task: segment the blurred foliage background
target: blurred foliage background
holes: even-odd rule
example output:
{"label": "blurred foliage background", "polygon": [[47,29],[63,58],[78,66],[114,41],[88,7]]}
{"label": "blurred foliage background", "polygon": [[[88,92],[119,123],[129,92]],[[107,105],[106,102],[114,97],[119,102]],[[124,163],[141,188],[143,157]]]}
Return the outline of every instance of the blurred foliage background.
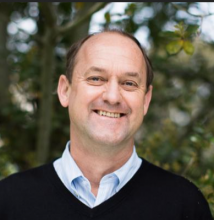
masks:
{"label": "blurred foliage background", "polygon": [[[69,121],[67,110],[61,107],[56,94],[57,81],[59,76],[65,73],[65,57],[66,51],[73,42],[93,31],[92,18],[99,10],[103,10],[103,19],[97,21],[96,26],[101,30],[106,27],[115,28],[120,28],[135,35],[139,41],[147,36],[145,46],[149,56],[152,61],[155,74],[153,98],[150,108],[142,127],[136,135],[136,144],[139,155],[156,164],[168,170],[184,176],[192,181],[201,189],[209,203],[214,215],[214,104],[214,42],[200,35],[203,29],[203,19],[214,14],[201,12],[198,3],[194,2],[170,3],[151,3],[147,2],[139,3],[127,3],[122,13],[112,12],[113,3],[85,3],[81,2],[71,3],[43,3],[29,2],[27,3],[0,3],[0,158],[0,178],[4,178],[12,173],[25,170],[43,163],[49,162],[60,156],[69,137]],[[192,13],[197,8],[198,14]]]}

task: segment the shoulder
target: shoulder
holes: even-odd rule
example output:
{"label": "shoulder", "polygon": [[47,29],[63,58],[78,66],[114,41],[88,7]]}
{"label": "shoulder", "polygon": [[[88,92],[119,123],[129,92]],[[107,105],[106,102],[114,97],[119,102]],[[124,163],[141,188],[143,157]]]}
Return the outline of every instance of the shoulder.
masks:
{"label": "shoulder", "polygon": [[170,192],[171,190],[174,194],[183,192],[185,197],[186,194],[197,194],[195,195],[201,194],[201,193],[198,187],[192,182],[188,179],[182,176],[163,169],[149,162],[144,159],[145,171],[147,171],[143,173],[145,173],[144,179],[146,176],[148,183],[153,185],[158,186],[162,189],[166,189]]}
{"label": "shoulder", "polygon": [[49,169],[50,164],[46,164],[48,165],[43,165],[38,167],[32,168],[28,170],[16,173],[11,175],[0,181],[0,187],[13,184],[21,184],[25,182],[26,181],[33,181],[44,175],[44,172],[48,169]]}
{"label": "shoulder", "polygon": [[0,181],[0,218],[5,219],[15,219],[16,213],[25,212],[25,208],[28,207],[28,208],[34,204],[39,204],[44,197],[45,193],[53,190],[50,180],[49,176],[50,177],[54,172],[53,164],[49,164],[30,169],[26,171],[13,174],[4,179]]}
{"label": "shoulder", "polygon": [[[144,172],[142,172],[141,178],[142,182],[145,182],[147,189],[150,193],[150,194],[157,198],[159,197],[161,202],[163,198],[165,203],[172,204],[175,206],[182,207],[183,213],[189,213],[194,211],[201,215],[205,215],[210,213],[208,204],[202,193],[198,187],[192,182],[186,178],[182,176],[165,170],[159,167],[152,164],[144,159],[143,163],[145,164]],[[141,169],[143,171],[143,165]]]}
{"label": "shoulder", "polygon": [[39,189],[39,187],[45,183],[44,179],[46,178],[47,173],[51,168],[51,164],[47,164],[42,166],[30,169],[26,171],[13,174],[0,181],[0,187],[1,201],[5,196],[5,199],[9,199],[11,197],[17,197],[22,194],[22,195],[25,194],[33,189],[35,190]]}

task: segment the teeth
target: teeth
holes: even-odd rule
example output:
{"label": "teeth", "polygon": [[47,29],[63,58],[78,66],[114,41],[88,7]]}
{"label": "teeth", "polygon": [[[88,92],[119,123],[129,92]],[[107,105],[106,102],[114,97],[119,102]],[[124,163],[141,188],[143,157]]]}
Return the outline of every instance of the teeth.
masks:
{"label": "teeth", "polygon": [[120,113],[115,113],[102,111],[98,110],[98,114],[102,116],[112,117],[113,118],[117,118],[121,117]]}

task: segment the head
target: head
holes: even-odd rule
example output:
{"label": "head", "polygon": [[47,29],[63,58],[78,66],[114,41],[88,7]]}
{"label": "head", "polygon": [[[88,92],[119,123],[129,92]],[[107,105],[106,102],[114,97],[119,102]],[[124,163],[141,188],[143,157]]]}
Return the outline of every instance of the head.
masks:
{"label": "head", "polygon": [[79,140],[80,142],[97,144],[97,145],[110,147],[130,145],[133,145],[134,135],[142,123],[144,116],[147,112],[151,98],[152,90],[151,84],[153,76],[151,65],[144,51],[137,40],[125,32],[115,31],[106,31],[98,34],[90,35],[72,46],[68,52],[67,59],[67,72],[66,76],[62,75],[59,80],[58,91],[59,98],[62,106],[68,107],[71,125],[71,140]]}
{"label": "head", "polygon": [[145,61],[146,67],[146,77],[147,75],[146,81],[147,91],[152,83],[153,79],[153,74],[152,65],[150,61],[143,48],[137,39],[130,34],[121,30],[113,29],[106,30],[102,31],[102,32],[90,34],[84,38],[78,41],[71,46],[67,53],[66,72],[66,76],[68,81],[71,83],[74,69],[76,62],[76,57],[79,51],[82,46],[88,39],[97,34],[104,33],[117,33],[123,36],[130,38],[138,46],[142,53],[143,57]]}

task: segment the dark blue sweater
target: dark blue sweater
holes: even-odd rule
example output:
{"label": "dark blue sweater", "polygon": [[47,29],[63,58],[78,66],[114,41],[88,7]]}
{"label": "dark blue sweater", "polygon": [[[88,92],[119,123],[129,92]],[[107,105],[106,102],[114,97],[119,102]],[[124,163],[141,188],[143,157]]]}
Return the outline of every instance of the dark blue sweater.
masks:
{"label": "dark blue sweater", "polygon": [[92,209],[83,204],[70,193],[60,180],[57,175],[52,164],[49,164],[20,173],[12,175],[4,180],[0,181],[0,220],[84,220],[88,219],[113,220],[204,220],[212,220],[211,214],[207,203],[202,194],[195,185],[184,178],[164,170],[151,164],[144,159],[141,167],[129,182],[116,194],[108,200]]}

